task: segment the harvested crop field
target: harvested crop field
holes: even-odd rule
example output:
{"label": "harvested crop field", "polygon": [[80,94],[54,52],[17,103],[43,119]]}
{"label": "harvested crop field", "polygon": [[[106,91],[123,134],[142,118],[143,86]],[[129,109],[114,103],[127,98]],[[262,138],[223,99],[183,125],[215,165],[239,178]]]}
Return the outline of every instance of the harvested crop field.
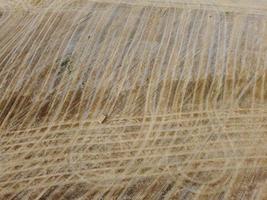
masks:
{"label": "harvested crop field", "polygon": [[263,200],[267,198],[267,2],[263,0],[188,0],[4,0],[0,0],[0,199],[7,200],[49,199],[71,200],[75,199],[102,200],[181,200],[201,199]]}

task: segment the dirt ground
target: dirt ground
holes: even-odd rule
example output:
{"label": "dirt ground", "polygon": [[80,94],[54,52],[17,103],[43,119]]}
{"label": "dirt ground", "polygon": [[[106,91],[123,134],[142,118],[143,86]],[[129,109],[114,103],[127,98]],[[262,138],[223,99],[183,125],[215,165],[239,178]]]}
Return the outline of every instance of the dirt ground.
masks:
{"label": "dirt ground", "polygon": [[267,29],[267,2],[262,0],[221,0],[217,1],[207,0],[142,0],[0,0],[0,199],[33,199],[144,200],[152,200],[231,199],[236,200],[267,199]]}

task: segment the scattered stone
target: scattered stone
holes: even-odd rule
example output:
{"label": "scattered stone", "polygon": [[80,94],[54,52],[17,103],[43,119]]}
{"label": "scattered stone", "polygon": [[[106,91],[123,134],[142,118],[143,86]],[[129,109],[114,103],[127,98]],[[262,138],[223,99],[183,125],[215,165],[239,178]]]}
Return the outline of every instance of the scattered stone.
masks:
{"label": "scattered stone", "polygon": [[101,114],[98,118],[98,122],[101,124],[105,122],[106,118],[106,116],[102,114],[102,116]]}

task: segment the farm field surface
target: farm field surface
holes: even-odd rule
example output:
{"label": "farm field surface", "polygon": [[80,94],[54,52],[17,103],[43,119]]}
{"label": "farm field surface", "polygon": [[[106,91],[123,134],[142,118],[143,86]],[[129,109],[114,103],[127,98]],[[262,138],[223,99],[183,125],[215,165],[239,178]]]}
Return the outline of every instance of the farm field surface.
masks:
{"label": "farm field surface", "polygon": [[267,199],[267,1],[262,0],[79,0],[0,0],[0,200],[29,200],[33,199],[70,200],[76,199],[95,200],[220,200],[263,200]]}

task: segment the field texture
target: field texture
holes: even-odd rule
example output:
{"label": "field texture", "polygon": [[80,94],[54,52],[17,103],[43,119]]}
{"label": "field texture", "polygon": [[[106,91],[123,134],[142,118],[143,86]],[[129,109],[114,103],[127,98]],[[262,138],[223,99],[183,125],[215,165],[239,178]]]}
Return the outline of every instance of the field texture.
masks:
{"label": "field texture", "polygon": [[207,200],[230,199],[234,200],[267,199],[267,1],[261,0],[188,0],[0,0],[0,199],[7,200],[49,199],[62,200],[84,199],[93,200]]}

